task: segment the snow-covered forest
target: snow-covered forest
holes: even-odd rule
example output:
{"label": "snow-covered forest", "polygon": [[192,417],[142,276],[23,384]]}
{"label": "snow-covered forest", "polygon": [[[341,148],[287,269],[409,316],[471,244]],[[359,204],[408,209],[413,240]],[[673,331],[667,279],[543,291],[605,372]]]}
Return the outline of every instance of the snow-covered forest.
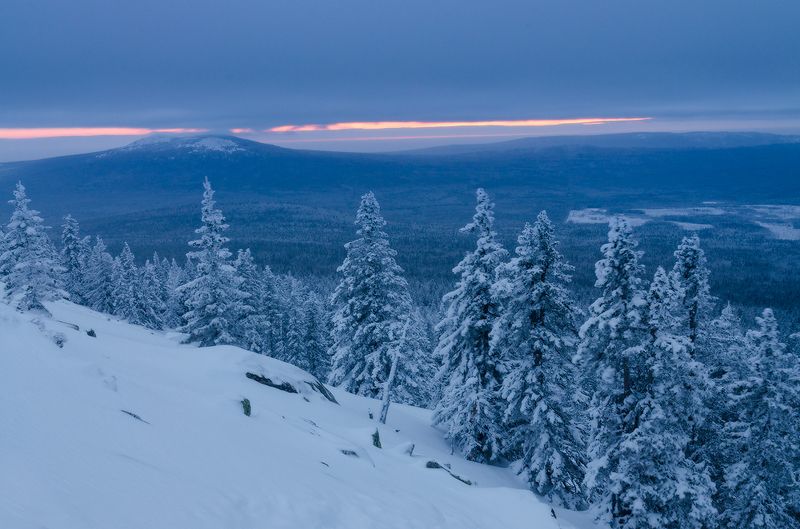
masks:
{"label": "snow-covered forest", "polygon": [[62,298],[149,329],[178,331],[197,346],[233,345],[296,365],[329,384],[382,403],[377,419],[385,423],[393,402],[431,408],[433,424],[443,432],[453,451],[475,462],[513,467],[537,495],[554,505],[571,510],[590,510],[601,528],[800,528],[800,342],[781,333],[774,312],[767,307],[754,322],[741,322],[735,307],[711,293],[706,258],[698,235],[686,236],[674,252],[674,261],[648,272],[644,269],[634,233],[624,217],[613,218],[596,264],[596,301],[582,307],[570,287],[574,267],[590,267],[592,263],[568,263],[559,251],[558,230],[543,211],[520,231],[514,250],[505,249],[497,238],[492,200],[483,189],[478,189],[475,215],[462,230],[475,245],[453,269],[454,285],[442,302],[435,326],[415,302],[387,234],[378,199],[372,192],[364,194],[355,216],[355,237],[346,247],[335,289],[271,271],[267,263],[256,263],[248,249],[231,250],[225,217],[216,205],[211,184],[205,180],[198,229],[184,261],[157,256],[141,261],[126,244],[118,256],[111,255],[100,237],[83,236],[76,218],[65,216],[60,237],[53,236],[20,182],[13,193],[11,218],[0,233],[0,280],[5,284],[5,301],[21,311],[47,312],[44,303]]}

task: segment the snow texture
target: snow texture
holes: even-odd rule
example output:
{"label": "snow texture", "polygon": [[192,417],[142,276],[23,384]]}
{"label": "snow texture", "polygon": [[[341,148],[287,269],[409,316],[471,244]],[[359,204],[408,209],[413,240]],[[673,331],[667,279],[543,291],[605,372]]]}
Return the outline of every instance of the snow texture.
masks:
{"label": "snow texture", "polygon": [[[298,384],[314,378],[294,366],[231,346],[199,348],[181,343],[182,335],[152,331],[118,321],[65,301],[45,303],[53,318],[18,312],[0,301],[0,411],[4,424],[0,442],[0,527],[18,529],[42,528],[79,529],[362,528],[531,528],[550,529],[575,527],[565,519],[553,520],[549,506],[537,500],[509,470],[471,463],[451,454],[440,433],[429,426],[429,411],[394,404],[386,425],[379,428],[383,449],[373,447],[371,435],[379,424],[367,415],[378,410],[381,403],[333,389],[340,406],[309,390],[306,394],[294,394],[267,387],[244,377],[247,371]],[[455,479],[446,470],[425,468],[428,461],[451,465],[450,472],[470,480],[471,486]],[[246,397],[251,402],[252,416],[244,416],[240,402]],[[54,344],[54,335],[62,336],[63,349]],[[414,443],[413,456],[407,454],[410,443]]]}

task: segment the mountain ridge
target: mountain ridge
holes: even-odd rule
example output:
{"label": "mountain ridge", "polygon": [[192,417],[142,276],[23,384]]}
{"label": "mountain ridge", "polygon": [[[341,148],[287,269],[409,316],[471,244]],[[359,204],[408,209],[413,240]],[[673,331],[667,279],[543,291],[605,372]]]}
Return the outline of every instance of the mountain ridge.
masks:
{"label": "mountain ridge", "polygon": [[570,147],[621,149],[649,148],[654,149],[685,148],[712,149],[800,143],[800,135],[786,135],[756,132],[714,132],[698,131],[696,132],[639,132],[587,135],[571,135],[537,136],[485,143],[454,144],[402,151],[397,151],[393,154],[426,155],[451,155],[520,150],[535,150]]}
{"label": "mountain ridge", "polygon": [[[287,149],[221,136],[244,149],[232,151],[191,148],[205,135],[177,148],[147,147],[0,165],[0,193],[9,197],[16,181],[23,181],[36,208],[53,227],[69,212],[80,221],[85,233],[102,236],[115,253],[126,241],[141,260],[154,252],[182,260],[197,225],[203,178],[209,177],[230,226],[233,247],[250,248],[257,260],[285,273],[331,277],[343,257],[343,245],[354,237],[353,216],[361,194],[374,190],[387,220],[387,232],[410,279],[450,284],[452,266],[460,260],[471,241],[458,232],[473,214],[475,188],[484,186],[496,204],[497,231],[510,248],[518,230],[544,208],[557,225],[565,253],[577,266],[576,284],[588,290],[594,282],[591,265],[606,234],[604,225],[569,222],[571,212],[601,207],[610,214],[644,208],[692,208],[708,201],[736,204],[800,205],[800,143],[792,143],[708,149],[686,148],[642,149],[563,147],[438,156],[336,153]],[[772,220],[766,228],[742,218],[677,215],[636,228],[649,258],[664,263],[689,226],[714,226],[703,231],[704,245],[718,255],[715,273],[727,299],[784,307],[800,296],[800,284],[789,264],[800,258],[800,243],[774,239],[778,230],[794,234],[796,218]],[[732,262],[758,263],[760,290]],[[10,212],[6,200],[0,199],[0,217]],[[762,262],[777,252],[782,256],[778,262]],[[725,242],[737,239],[736,249]]]}

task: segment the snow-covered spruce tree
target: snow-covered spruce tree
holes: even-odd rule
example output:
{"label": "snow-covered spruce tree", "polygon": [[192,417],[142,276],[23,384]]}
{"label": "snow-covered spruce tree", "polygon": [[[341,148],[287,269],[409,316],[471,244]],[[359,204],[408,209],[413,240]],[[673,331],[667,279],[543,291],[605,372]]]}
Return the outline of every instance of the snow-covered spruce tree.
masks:
{"label": "snow-covered spruce tree", "polygon": [[492,292],[497,267],[505,260],[507,253],[498,241],[494,229],[493,205],[483,188],[477,191],[477,207],[471,223],[461,230],[478,235],[476,246],[452,271],[459,276],[455,289],[444,296],[445,312],[443,319],[437,326],[439,337],[434,356],[444,360],[438,379],[444,388],[433,417],[434,424],[444,426],[446,436],[454,448],[462,451],[468,459],[481,462],[492,462],[502,455],[505,434],[502,424],[504,404],[501,393],[502,378],[500,360],[494,356],[490,346],[490,333],[500,309]]}
{"label": "snow-covered spruce tree", "polygon": [[800,381],[800,369],[797,356],[787,353],[785,345],[781,342],[777,322],[771,309],[765,309],[757,320],[758,328],[747,333],[747,353],[749,360],[749,375],[736,395],[737,421],[727,424],[727,436],[732,440],[733,454],[731,464],[726,468],[722,526],[729,529],[739,528],[782,529],[800,527],[797,510],[798,471],[798,444],[800,440],[797,412],[800,399],[798,388]]}
{"label": "snow-covered spruce tree", "polygon": [[700,359],[707,364],[710,377],[714,380],[720,380],[723,385],[728,379],[735,380],[745,376],[746,370],[742,371],[744,364],[745,337],[741,320],[733,307],[728,302],[723,308],[719,316],[709,321],[705,328],[705,332],[698,342],[697,351],[703,354]]}
{"label": "snow-covered spruce tree", "polygon": [[170,328],[176,328],[181,324],[185,298],[184,293],[178,290],[181,285],[187,282],[186,274],[183,268],[179,265],[174,258],[167,264],[161,266],[167,268],[165,284],[164,288],[166,292],[164,320],[165,327]]}
{"label": "snow-covered spruce tree", "polygon": [[611,490],[611,478],[619,469],[620,448],[626,432],[631,432],[634,428],[632,411],[644,381],[633,372],[647,335],[643,320],[645,300],[640,277],[644,268],[638,263],[642,253],[637,251],[630,227],[622,216],[611,220],[608,242],[601,247],[603,258],[594,265],[597,279],[595,285],[603,294],[589,307],[589,317],[581,328],[577,358],[582,367],[585,391],[591,395],[589,432],[587,448],[588,462],[585,483],[590,498],[601,512],[607,512],[613,520],[628,515],[632,506],[622,503],[623,491]]}
{"label": "snow-covered spruce tree", "polygon": [[420,407],[426,407],[430,405],[433,399],[434,389],[433,385],[437,374],[437,366],[431,353],[431,344],[426,331],[424,322],[417,308],[413,307],[403,327],[391,353],[392,360],[390,374],[384,384],[381,397],[384,404],[381,411],[381,422],[385,422],[389,399],[393,402],[410,404]]}
{"label": "snow-covered spruce tree", "polygon": [[266,354],[280,359],[284,353],[284,314],[287,310],[287,296],[288,288],[284,277],[274,273],[269,266],[265,265],[262,270],[262,282],[264,290],[264,313],[269,324],[269,328],[265,335],[265,342]]}
{"label": "snow-covered spruce tree", "polygon": [[154,251],[150,261],[153,265],[162,283],[166,282],[166,274],[169,265],[169,261],[165,258],[162,259],[159,255],[157,251]]}
{"label": "snow-covered spruce tree", "polygon": [[291,276],[282,276],[280,289],[286,291],[283,302],[275,311],[275,316],[279,315],[281,334],[276,338],[280,340],[279,351],[284,355],[281,359],[293,364],[313,374],[322,380],[327,380],[331,369],[331,334],[330,317],[322,297],[301,281]]}
{"label": "snow-covered spruce tree", "polygon": [[283,339],[285,360],[313,374],[323,380],[327,379],[331,368],[330,347],[330,332],[329,319],[323,299],[306,285],[292,276],[286,276],[286,280],[290,289],[288,301],[280,311],[286,321]]}
{"label": "snow-covered spruce tree", "polygon": [[82,288],[87,306],[99,312],[110,314],[114,313],[114,279],[113,275],[114,259],[108,252],[102,239],[98,236],[94,245],[89,252],[86,265],[85,282]]}
{"label": "snow-covered spruce tree", "polygon": [[[674,333],[687,338],[689,342],[691,359],[715,361],[706,354],[696,351],[710,319],[714,300],[710,294],[709,275],[706,258],[697,234],[684,238],[674,253],[676,261],[669,276],[678,302],[673,313],[676,319]],[[690,450],[699,462],[708,455],[703,449],[712,433],[707,427],[706,418],[707,401],[715,398],[711,389],[706,365],[700,361],[691,361],[692,369],[684,380],[686,385],[683,394],[694,398],[693,404],[686,403],[684,410],[692,425],[692,446]]]}
{"label": "snow-covered spruce tree", "polygon": [[[156,295],[158,299],[160,319],[164,328],[172,327],[166,323],[169,317],[167,305],[170,298],[170,293],[167,286],[169,275],[170,263],[168,259],[160,257],[155,250],[150,261],[145,263],[143,274],[152,273],[155,278],[154,286]],[[152,265],[152,269],[149,273],[146,269],[148,264]]]}
{"label": "snow-covered spruce tree", "polygon": [[507,402],[505,416],[509,429],[507,450],[520,451],[522,456],[520,472],[524,472],[533,491],[568,508],[584,508],[583,480],[585,468],[582,423],[582,411],[579,407],[577,373],[572,357],[577,337],[577,318],[579,311],[567,287],[572,269],[560,254],[551,222],[543,210],[533,226],[527,223],[517,239],[516,256],[500,267],[495,292],[502,302],[502,309],[492,328],[491,341],[492,357],[503,359],[506,373],[502,393]]}
{"label": "snow-covered spruce tree", "polygon": [[718,417],[711,414],[710,409],[716,408],[720,401],[715,382],[708,374],[718,368],[713,365],[721,359],[708,351],[702,349],[711,318],[711,311],[715,301],[710,292],[707,261],[698,236],[694,234],[684,238],[674,253],[676,260],[670,275],[678,300],[676,311],[675,333],[688,339],[691,368],[683,379],[684,387],[680,394],[686,398],[682,411],[689,421],[691,439],[686,451],[698,465],[708,467],[712,475],[719,479],[718,469],[713,461],[718,456],[712,439],[718,435]]}
{"label": "snow-covered spruce tree", "polygon": [[214,192],[207,178],[204,182],[204,191],[202,203],[202,226],[195,231],[200,237],[188,243],[196,250],[186,255],[196,263],[196,276],[178,289],[186,294],[185,306],[188,310],[182,315],[185,323],[180,329],[188,334],[187,342],[197,342],[202,346],[240,343],[240,338],[236,336],[237,322],[246,317],[252,310],[247,303],[247,294],[241,290],[242,280],[231,262],[231,253],[224,245],[230,240],[223,235],[228,226],[221,211],[215,207]]}
{"label": "snow-covered spruce tree", "polygon": [[395,261],[396,252],[390,247],[387,234],[383,230],[385,223],[375,196],[371,192],[363,195],[356,217],[359,238],[346,244],[347,256],[338,271],[342,278],[330,300],[333,308],[331,340],[332,367],[328,382],[357,394],[380,399],[391,368],[394,351],[399,351],[398,367],[392,400],[396,401],[405,392],[413,392],[416,382],[412,379],[414,372],[409,369],[426,358],[426,352],[411,350],[407,347],[397,347],[403,327],[411,312],[411,300],[402,268]]}
{"label": "snow-covered spruce tree", "polygon": [[135,259],[127,243],[123,243],[123,248],[119,255],[114,258],[112,269],[112,280],[113,284],[112,293],[112,304],[114,308],[114,314],[129,322],[138,323],[137,310],[134,293],[140,290],[138,271],[135,263]]}
{"label": "snow-covered spruce tree", "polygon": [[713,484],[705,466],[692,460],[688,453],[693,426],[688,417],[692,412],[686,410],[693,405],[692,395],[685,395],[693,377],[690,339],[680,335],[681,329],[679,313],[682,297],[662,267],[658,267],[647,297],[646,325],[649,332],[648,341],[629,358],[628,369],[631,376],[637,379],[633,392],[627,399],[631,406],[619,443],[609,456],[618,462],[616,469],[609,476],[608,487],[599,506],[600,519],[619,529],[659,529],[667,527],[678,529],[701,529],[712,525],[716,512],[712,504]]}
{"label": "snow-covered spruce tree", "polygon": [[167,307],[165,302],[166,292],[161,273],[158,266],[150,261],[146,261],[143,267],[140,268],[140,276],[139,280],[142,288],[140,295],[140,302],[143,309],[143,320],[142,324],[150,328],[157,329],[161,329],[165,327],[165,318],[167,315]]}
{"label": "snow-covered spruce tree", "polygon": [[289,289],[288,301],[283,312],[286,319],[284,342],[284,346],[285,360],[295,365],[299,365],[304,362],[306,351],[304,340],[306,334],[307,322],[307,316],[305,310],[305,302],[307,291],[303,284],[298,280],[291,276],[287,277]]}
{"label": "snow-covered spruce tree", "polygon": [[303,341],[305,354],[298,358],[298,366],[325,381],[330,371],[331,363],[329,352],[330,342],[329,344],[330,332],[328,321],[329,320],[324,301],[317,293],[309,291],[303,301],[303,310],[305,314],[305,325]]}
{"label": "snow-covered spruce tree", "polygon": [[284,361],[288,361],[288,350],[286,346],[289,322],[291,318],[292,305],[291,300],[292,285],[291,276],[275,274],[269,268],[265,267],[264,279],[274,302],[268,315],[270,326],[267,336],[269,340],[268,355]]}
{"label": "snow-covered spruce tree", "polygon": [[33,310],[46,311],[41,302],[67,297],[67,293],[62,289],[62,275],[64,270],[60,263],[55,249],[46,233],[46,228],[38,211],[29,208],[29,203],[24,186],[20,181],[15,188],[14,199],[8,202],[14,207],[3,237],[3,251],[0,255],[0,277],[5,282],[7,294],[12,302],[21,310]]}
{"label": "snow-covered spruce tree", "polygon": [[672,279],[678,286],[681,294],[682,316],[685,322],[689,339],[693,347],[696,343],[703,326],[707,322],[714,300],[710,293],[709,280],[709,272],[705,255],[701,247],[699,238],[695,233],[688,237],[684,237],[674,253],[676,261],[672,270]]}
{"label": "snow-covered spruce tree", "polygon": [[729,435],[729,428],[739,422],[739,411],[737,402],[750,376],[745,344],[745,338],[740,319],[731,305],[727,303],[718,317],[708,322],[696,345],[696,353],[702,353],[702,359],[706,362],[709,375],[709,389],[706,401],[707,409],[701,432],[702,445],[700,450],[708,464],[710,474],[716,486],[715,505],[719,511],[724,510],[726,490],[725,475],[726,468],[738,460],[737,448]]}
{"label": "snow-covered spruce tree", "polygon": [[89,237],[80,237],[79,223],[70,215],[65,216],[61,238],[61,264],[64,269],[64,288],[69,294],[72,301],[82,304],[86,304],[84,289],[86,285],[85,277],[89,252]]}
{"label": "snow-covered spruce tree", "polygon": [[401,357],[409,360],[398,365],[397,372],[397,380],[392,387],[392,401],[410,404],[421,407],[427,407],[432,403],[434,392],[434,387],[438,366],[432,353],[432,346],[422,316],[417,308],[413,307],[408,318],[408,325],[402,340],[402,346],[405,350],[401,352]]}
{"label": "snow-covered spruce tree", "polygon": [[159,293],[158,279],[151,264],[149,272],[146,268],[141,269],[136,265],[134,255],[126,242],[119,256],[114,259],[112,270],[113,287],[112,292],[112,304],[114,308],[114,314],[133,324],[141,325],[149,328],[158,329],[163,327],[162,315],[163,308]]}
{"label": "snow-covered spruce tree", "polygon": [[268,305],[271,301],[269,298],[262,271],[255,263],[250,250],[238,250],[234,265],[238,275],[242,278],[241,290],[247,294],[247,303],[253,309],[237,323],[239,327],[236,334],[240,337],[242,347],[257,353],[268,354],[267,341],[267,336],[271,331],[271,323],[267,317]]}

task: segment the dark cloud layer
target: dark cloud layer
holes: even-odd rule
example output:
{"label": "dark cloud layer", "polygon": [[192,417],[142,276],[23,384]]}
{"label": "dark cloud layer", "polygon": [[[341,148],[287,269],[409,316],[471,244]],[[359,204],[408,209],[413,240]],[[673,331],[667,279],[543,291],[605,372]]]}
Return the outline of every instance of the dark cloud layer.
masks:
{"label": "dark cloud layer", "polygon": [[232,127],[261,128],[288,123],[404,119],[432,120],[633,115],[688,116],[740,113],[774,115],[800,107],[800,30],[800,3],[795,0],[734,1],[728,0],[524,0],[516,1],[434,0],[221,0],[119,1],[5,0],[0,3],[0,127],[119,125],[155,127],[190,126],[224,129]]}

